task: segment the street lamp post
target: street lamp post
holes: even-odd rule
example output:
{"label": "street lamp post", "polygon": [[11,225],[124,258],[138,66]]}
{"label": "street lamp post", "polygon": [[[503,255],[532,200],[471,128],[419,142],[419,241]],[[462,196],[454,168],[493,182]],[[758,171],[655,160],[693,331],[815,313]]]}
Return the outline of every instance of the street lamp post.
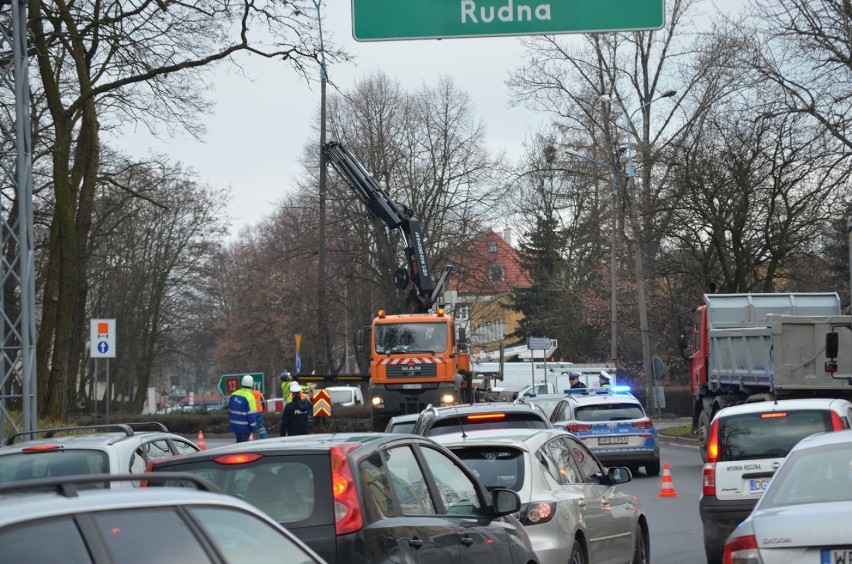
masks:
{"label": "street lamp post", "polygon": [[324,49],[322,26],[321,7],[322,0],[313,0],[317,13],[317,17],[320,45],[321,119],[320,128],[319,169],[319,239],[318,262],[318,301],[317,322],[318,368],[322,374],[326,374],[328,346],[327,340],[326,307],[326,205],[327,193],[327,166],[325,154],[323,148],[326,143],[326,102],[327,70]]}
{"label": "street lamp post", "polygon": [[[633,161],[631,126],[634,115],[658,100],[671,97],[678,93],[674,90],[670,90],[643,104],[629,115],[623,105],[621,105],[625,120],[624,130],[625,129],[628,142],[628,164],[627,169],[631,223],[636,239],[634,253],[634,258],[637,281],[637,305],[639,310],[640,324],[640,332],[643,362],[643,369],[646,380],[646,406],[650,408],[652,396],[652,366],[648,328],[647,306],[645,291],[642,245],[639,239],[640,230],[635,197],[636,192],[635,169]],[[616,100],[608,97],[611,102]]]}
{"label": "street lamp post", "polygon": [[[565,151],[568,154],[609,170],[611,178],[612,218],[611,243],[611,351],[610,358],[615,366],[617,355],[617,309],[616,305],[617,291],[616,262],[617,204],[617,187],[616,183],[617,175],[617,165],[605,163],[584,155],[570,151]],[[616,156],[620,153],[616,152]]]}

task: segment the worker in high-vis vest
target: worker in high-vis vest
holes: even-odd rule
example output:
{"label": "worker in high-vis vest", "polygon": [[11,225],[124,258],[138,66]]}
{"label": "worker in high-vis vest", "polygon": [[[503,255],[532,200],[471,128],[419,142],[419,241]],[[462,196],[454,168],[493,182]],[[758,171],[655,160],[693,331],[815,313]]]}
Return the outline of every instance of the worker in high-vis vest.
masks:
{"label": "worker in high-vis vest", "polygon": [[241,387],[233,392],[229,397],[229,408],[230,430],[235,434],[237,443],[248,441],[251,434],[257,431],[257,408],[254,395],[252,392],[254,381],[253,377],[249,375],[244,375],[241,381]]}
{"label": "worker in high-vis vest", "polygon": [[291,401],[291,396],[289,388],[292,381],[292,377],[289,372],[284,371],[280,376],[282,393],[281,397],[283,398],[283,404],[285,405]]}
{"label": "worker in high-vis vest", "polygon": [[254,396],[257,410],[256,411],[257,415],[256,419],[257,437],[261,439],[265,439],[269,437],[264,423],[263,414],[266,409],[266,401],[261,391],[252,387],[252,392]]}

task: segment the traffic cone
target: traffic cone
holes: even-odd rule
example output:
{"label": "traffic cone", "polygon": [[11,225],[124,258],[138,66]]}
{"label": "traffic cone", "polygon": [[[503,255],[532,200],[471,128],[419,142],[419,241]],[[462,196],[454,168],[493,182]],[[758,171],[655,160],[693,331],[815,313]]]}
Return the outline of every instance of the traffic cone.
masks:
{"label": "traffic cone", "polygon": [[206,450],[206,445],[204,437],[202,430],[199,429],[198,434],[197,441],[197,445],[200,449],[201,450]]}
{"label": "traffic cone", "polygon": [[664,462],[662,477],[661,488],[659,495],[661,497],[674,497],[678,495],[674,487],[672,478],[668,462]]}

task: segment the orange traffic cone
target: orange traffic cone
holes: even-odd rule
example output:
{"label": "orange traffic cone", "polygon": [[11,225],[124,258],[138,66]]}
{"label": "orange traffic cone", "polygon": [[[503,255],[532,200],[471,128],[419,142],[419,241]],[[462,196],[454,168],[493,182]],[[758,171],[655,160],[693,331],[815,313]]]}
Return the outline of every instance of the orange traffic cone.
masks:
{"label": "orange traffic cone", "polygon": [[664,463],[662,476],[661,489],[658,496],[663,497],[673,497],[678,495],[674,487],[668,461]]}
{"label": "orange traffic cone", "polygon": [[199,429],[198,434],[197,441],[197,445],[200,449],[201,450],[206,450],[206,445],[204,437],[202,430]]}

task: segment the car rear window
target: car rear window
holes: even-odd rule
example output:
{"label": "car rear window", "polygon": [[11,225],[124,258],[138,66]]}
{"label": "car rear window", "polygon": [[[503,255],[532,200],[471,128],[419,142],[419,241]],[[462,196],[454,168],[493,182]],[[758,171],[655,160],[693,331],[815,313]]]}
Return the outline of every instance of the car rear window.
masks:
{"label": "car rear window", "polygon": [[460,447],[451,449],[473,472],[487,488],[502,487],[517,491],[521,489],[524,479],[524,463],[523,452],[518,449],[502,447]]}
{"label": "car rear window", "polygon": [[734,461],[741,460],[785,457],[792,448],[803,438],[812,434],[832,430],[830,412],[826,410],[794,410],[744,414],[721,417],[718,421],[719,461]]}
{"label": "car rear window", "polygon": [[548,429],[548,423],[539,416],[529,413],[502,413],[478,413],[449,418],[439,419],[433,422],[432,426],[425,432],[425,436],[433,436],[471,430],[511,429],[519,428],[538,429]]}
{"label": "car rear window", "polygon": [[634,403],[622,402],[624,403],[611,403],[587,405],[577,407],[575,411],[575,421],[594,422],[613,421],[643,419],[645,415],[641,407]]}
{"label": "car rear window", "polygon": [[[292,528],[334,524],[334,516],[329,455],[325,454],[267,455],[241,464],[236,457],[246,455],[228,455],[204,461],[189,461],[174,459],[154,467],[154,471],[179,472],[189,472],[213,482],[226,493],[243,499],[256,506],[282,525]],[[189,485],[181,483],[168,481],[161,483],[150,483],[152,487]]]}
{"label": "car rear window", "polygon": [[817,448],[802,449],[791,454],[778,474],[774,477],[772,486],[768,489],[760,503],[762,509],[811,503],[852,502],[852,450],[846,445],[827,445]]}
{"label": "car rear window", "polygon": [[[77,449],[72,450],[59,449],[55,450],[31,451],[21,451],[0,456],[0,483],[7,483],[25,480],[63,476],[81,475],[99,473],[109,473],[109,462],[105,452],[97,450]],[[79,489],[101,489],[106,487],[104,483],[82,484]]]}

